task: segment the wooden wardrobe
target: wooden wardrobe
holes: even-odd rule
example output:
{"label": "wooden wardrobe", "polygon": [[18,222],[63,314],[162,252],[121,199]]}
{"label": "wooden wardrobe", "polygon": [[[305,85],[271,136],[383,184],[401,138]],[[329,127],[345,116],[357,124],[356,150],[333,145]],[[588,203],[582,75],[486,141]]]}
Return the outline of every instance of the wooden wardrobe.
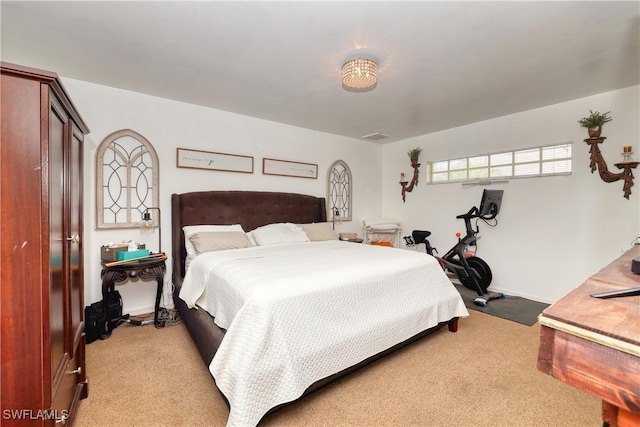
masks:
{"label": "wooden wardrobe", "polygon": [[83,280],[82,208],[83,180],[83,137],[89,131],[55,73],[5,63],[1,63],[0,210],[0,300],[1,422],[3,426],[24,425],[36,426],[71,425],[80,401],[88,395],[85,359]]}

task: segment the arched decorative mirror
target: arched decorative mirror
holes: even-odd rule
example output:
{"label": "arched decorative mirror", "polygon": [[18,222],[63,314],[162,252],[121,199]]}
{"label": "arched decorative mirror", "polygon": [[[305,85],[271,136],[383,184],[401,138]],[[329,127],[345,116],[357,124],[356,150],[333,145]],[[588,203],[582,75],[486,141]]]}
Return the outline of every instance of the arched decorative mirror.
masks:
{"label": "arched decorative mirror", "polygon": [[146,209],[158,206],[159,198],[159,166],[158,157],[151,143],[141,135],[132,130],[124,129],[112,133],[103,140],[98,148],[96,159],[96,229],[137,228]]}
{"label": "arched decorative mirror", "polygon": [[337,160],[330,166],[327,178],[327,204],[329,211],[328,219],[335,220],[339,218],[340,221],[348,221],[352,220],[352,175],[350,169],[346,163],[341,160]]}

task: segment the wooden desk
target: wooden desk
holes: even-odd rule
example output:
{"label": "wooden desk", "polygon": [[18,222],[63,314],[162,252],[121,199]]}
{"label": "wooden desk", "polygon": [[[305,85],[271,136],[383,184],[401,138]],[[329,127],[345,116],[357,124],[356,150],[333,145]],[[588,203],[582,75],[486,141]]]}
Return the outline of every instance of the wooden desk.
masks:
{"label": "wooden desk", "polygon": [[640,245],[633,248],[554,304],[544,310],[539,319],[541,326],[538,366],[539,370],[602,399],[603,403],[603,421],[605,426],[615,427],[640,426],[640,296],[605,299],[591,298],[590,294],[640,286],[640,276],[631,272],[631,261],[640,255]]}

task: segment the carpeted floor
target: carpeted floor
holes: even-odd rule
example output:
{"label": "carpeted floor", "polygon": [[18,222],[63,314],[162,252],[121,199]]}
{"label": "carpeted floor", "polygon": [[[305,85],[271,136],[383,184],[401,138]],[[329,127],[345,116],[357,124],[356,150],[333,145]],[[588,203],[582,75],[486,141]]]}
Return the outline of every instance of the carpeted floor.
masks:
{"label": "carpeted floor", "polygon": [[[598,399],[538,371],[536,367],[540,325],[528,326],[470,310],[470,317],[461,319],[458,333],[449,333],[446,328],[345,377],[264,418],[260,426],[295,427],[333,426],[516,427],[599,427],[601,404]],[[75,426],[117,427],[204,426],[225,426],[229,410],[183,324],[162,329],[145,326],[120,325],[109,339],[87,345],[87,373],[89,381],[89,397],[81,402]]]}
{"label": "carpeted floor", "polygon": [[474,299],[478,297],[477,292],[471,290],[458,283],[454,283],[454,285],[461,295],[467,308],[509,320],[529,326],[534,325],[537,321],[538,315],[550,305],[516,296],[512,296],[506,295],[505,298],[492,300],[484,307],[478,306],[473,303]]}

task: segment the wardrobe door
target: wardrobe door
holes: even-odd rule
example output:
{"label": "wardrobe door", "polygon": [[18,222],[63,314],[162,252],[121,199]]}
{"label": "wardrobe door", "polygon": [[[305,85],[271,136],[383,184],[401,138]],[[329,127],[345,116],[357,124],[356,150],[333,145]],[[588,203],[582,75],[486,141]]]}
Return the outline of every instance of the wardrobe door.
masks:
{"label": "wardrobe door", "polygon": [[71,323],[72,357],[75,357],[75,350],[78,345],[84,328],[83,319],[84,304],[83,299],[83,274],[82,217],[82,163],[83,135],[71,121],[71,133],[69,155],[69,182],[70,228],[68,237],[70,257],[70,294],[71,304],[70,309]]}
{"label": "wardrobe door", "polygon": [[62,379],[69,356],[70,347],[64,338],[69,327],[65,327],[68,316],[65,303],[68,297],[65,287],[68,261],[66,233],[65,208],[65,143],[67,132],[67,117],[55,98],[51,96],[49,115],[49,139],[48,143],[49,191],[48,201],[50,230],[49,241],[49,258],[50,280],[48,284],[48,303],[44,306],[49,308],[49,327],[51,363],[51,385],[53,394]]}

